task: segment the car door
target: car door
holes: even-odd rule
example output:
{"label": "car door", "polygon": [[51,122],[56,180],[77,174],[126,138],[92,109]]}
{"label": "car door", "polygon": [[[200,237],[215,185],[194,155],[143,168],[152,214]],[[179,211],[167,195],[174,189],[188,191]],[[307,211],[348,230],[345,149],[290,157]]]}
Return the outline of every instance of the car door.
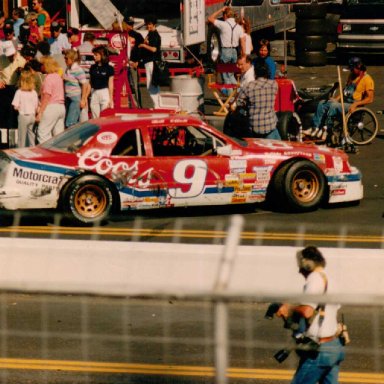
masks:
{"label": "car door", "polygon": [[231,202],[234,187],[225,187],[226,177],[230,172],[230,157],[217,155],[217,148],[226,144],[222,139],[209,132],[202,127],[189,125],[167,125],[163,124],[149,128],[152,146],[154,170],[160,179],[164,180],[167,187],[166,205],[174,206],[227,204]]}

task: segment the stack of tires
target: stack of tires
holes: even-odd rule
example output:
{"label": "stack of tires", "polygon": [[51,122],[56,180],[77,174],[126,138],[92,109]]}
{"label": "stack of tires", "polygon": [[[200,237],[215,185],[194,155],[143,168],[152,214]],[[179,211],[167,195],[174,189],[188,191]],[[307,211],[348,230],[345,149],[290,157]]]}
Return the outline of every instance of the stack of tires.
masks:
{"label": "stack of tires", "polygon": [[296,36],[295,41],[296,63],[297,65],[306,66],[323,66],[327,64],[327,55],[326,51],[327,43],[327,26],[326,22],[327,6],[326,4],[311,3],[307,5],[298,5],[294,7],[294,9],[296,16]]}

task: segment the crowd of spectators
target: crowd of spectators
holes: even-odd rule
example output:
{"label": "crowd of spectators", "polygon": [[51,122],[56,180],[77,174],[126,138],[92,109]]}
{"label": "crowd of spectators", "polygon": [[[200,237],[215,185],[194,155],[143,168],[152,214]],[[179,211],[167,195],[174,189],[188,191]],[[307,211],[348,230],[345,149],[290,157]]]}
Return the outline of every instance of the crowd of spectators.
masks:
{"label": "crowd of spectators", "polygon": [[[86,121],[91,116],[95,118],[99,117],[102,110],[113,107],[114,79],[114,68],[109,61],[109,49],[103,45],[95,46],[96,36],[91,32],[86,32],[81,35],[79,29],[66,27],[65,23],[50,16],[43,6],[43,0],[32,0],[32,7],[27,11],[21,7],[13,9],[8,17],[0,10],[0,128],[18,129],[18,147],[24,147],[42,143],[67,128],[79,122]],[[146,69],[147,88],[155,108],[159,107],[159,87],[153,85],[152,78],[155,62],[161,59],[161,38],[156,29],[156,17],[148,17],[145,21],[148,33],[145,39],[133,29],[134,21],[133,17],[124,17],[123,22],[116,27],[127,33],[127,73],[133,95],[136,100],[136,105],[140,106],[137,69],[139,61]]]}

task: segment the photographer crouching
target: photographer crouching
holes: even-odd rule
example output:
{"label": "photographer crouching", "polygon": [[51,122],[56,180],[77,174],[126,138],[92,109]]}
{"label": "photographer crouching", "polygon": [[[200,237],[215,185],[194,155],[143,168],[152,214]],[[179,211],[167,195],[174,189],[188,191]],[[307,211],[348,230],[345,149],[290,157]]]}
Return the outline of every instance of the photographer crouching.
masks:
{"label": "photographer crouching", "polygon": [[[340,330],[338,325],[337,312],[341,305],[314,303],[307,303],[296,305],[285,304],[279,305],[275,303],[271,305],[265,317],[271,318],[272,312],[276,311],[276,315],[284,319],[285,327],[291,329],[296,345],[295,349],[300,358],[300,362],[293,379],[292,384],[338,384],[339,364],[344,360],[344,352],[343,341],[340,337]],[[324,294],[328,291],[329,282],[324,269],[326,262],[320,251],[315,246],[308,246],[296,254],[300,273],[305,277],[304,293],[318,295]],[[280,363],[289,355],[289,349],[280,351],[274,356]]]}

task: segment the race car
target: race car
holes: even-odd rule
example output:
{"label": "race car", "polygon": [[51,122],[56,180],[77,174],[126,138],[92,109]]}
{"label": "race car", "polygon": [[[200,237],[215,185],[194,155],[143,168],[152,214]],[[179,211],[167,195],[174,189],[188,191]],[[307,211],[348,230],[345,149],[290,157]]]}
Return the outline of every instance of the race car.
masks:
{"label": "race car", "polygon": [[78,124],[38,146],[0,151],[0,207],[8,210],[53,208],[71,216],[75,222],[85,224],[103,221],[110,215],[119,211],[192,206],[256,203],[269,199],[287,209],[294,211],[307,211],[316,209],[324,202],[333,203],[357,201],[363,198],[362,174],[349,164],[347,155],[339,150],[307,144],[260,139],[234,140],[196,117],[167,113],[121,113]]}

